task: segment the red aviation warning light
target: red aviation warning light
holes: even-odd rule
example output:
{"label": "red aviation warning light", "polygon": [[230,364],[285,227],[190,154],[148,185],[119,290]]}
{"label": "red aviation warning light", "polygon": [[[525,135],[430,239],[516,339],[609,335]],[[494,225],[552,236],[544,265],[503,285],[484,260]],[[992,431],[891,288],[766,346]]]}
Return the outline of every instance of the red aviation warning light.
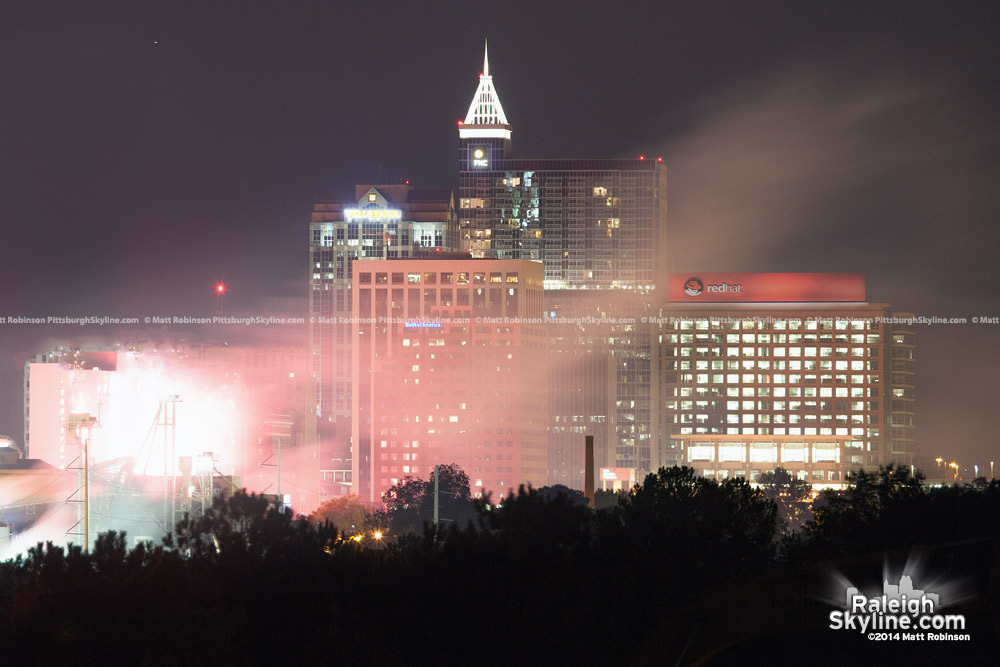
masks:
{"label": "red aviation warning light", "polygon": [[227,286],[225,283],[220,281],[215,284],[215,292],[217,296],[217,312],[221,313],[222,298],[225,294],[227,290]]}
{"label": "red aviation warning light", "polygon": [[645,157],[644,155],[640,155],[639,158],[640,162],[641,161],[645,159]]}

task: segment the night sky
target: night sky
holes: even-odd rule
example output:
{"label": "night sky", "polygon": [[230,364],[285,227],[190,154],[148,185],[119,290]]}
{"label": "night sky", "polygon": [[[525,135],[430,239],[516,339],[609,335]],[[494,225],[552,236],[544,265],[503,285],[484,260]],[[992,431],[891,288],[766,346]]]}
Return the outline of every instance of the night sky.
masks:
{"label": "night sky", "polygon": [[[406,179],[419,188],[454,188],[457,180],[457,120],[464,117],[482,69],[483,38],[489,38],[491,74],[513,129],[516,157],[663,157],[668,169],[669,265],[676,271],[864,272],[870,300],[927,316],[970,318],[970,324],[918,327],[918,453],[983,466],[1000,459],[996,381],[1000,325],[971,325],[972,317],[1000,315],[1000,98],[998,7],[986,2],[740,2],[668,1],[595,4],[515,1],[502,3],[392,2],[0,2],[0,315],[209,316],[215,311],[214,282],[228,282],[227,312],[270,315],[306,315],[308,223],[316,190]],[[110,329],[0,325],[0,432],[22,439],[20,380],[24,354],[61,335],[114,337]]]}

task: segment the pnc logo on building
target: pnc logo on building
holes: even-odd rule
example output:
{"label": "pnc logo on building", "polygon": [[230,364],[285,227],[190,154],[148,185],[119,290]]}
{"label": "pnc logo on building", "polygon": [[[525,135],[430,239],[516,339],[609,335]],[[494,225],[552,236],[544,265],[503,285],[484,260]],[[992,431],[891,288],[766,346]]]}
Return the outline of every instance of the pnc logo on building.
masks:
{"label": "pnc logo on building", "polygon": [[470,147],[471,161],[471,167],[479,169],[484,169],[489,168],[489,155],[488,148],[484,146],[475,146]]}

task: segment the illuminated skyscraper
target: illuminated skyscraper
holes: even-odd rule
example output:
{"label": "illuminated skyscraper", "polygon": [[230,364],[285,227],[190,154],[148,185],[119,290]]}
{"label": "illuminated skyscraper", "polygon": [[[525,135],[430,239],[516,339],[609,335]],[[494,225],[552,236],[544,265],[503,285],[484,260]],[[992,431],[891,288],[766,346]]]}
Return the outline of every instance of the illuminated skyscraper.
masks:
{"label": "illuminated skyscraper", "polygon": [[512,130],[492,80],[487,54],[475,96],[459,129],[459,244],[476,257],[543,261],[546,311],[554,320],[550,323],[550,481],[583,488],[583,433],[595,434],[597,467],[634,468],[641,474],[648,470],[653,416],[650,409],[651,345],[648,328],[637,324],[652,306],[653,291],[666,280],[666,168],[660,158],[598,159],[513,159]]}
{"label": "illuminated skyscraper", "polygon": [[353,471],[354,491],[367,500],[378,501],[384,491],[407,476],[428,478],[435,464],[457,464],[469,475],[473,493],[493,492],[495,499],[527,483],[537,487],[546,485],[546,423],[547,415],[546,336],[542,316],[542,266],[525,260],[429,259],[355,261],[353,297],[358,323],[354,330],[354,446]]}
{"label": "illuminated skyscraper", "polygon": [[461,248],[478,257],[539,260],[545,263],[545,289],[617,289],[652,290],[665,279],[666,168],[660,158],[600,159],[512,159],[511,142],[512,131],[492,81],[487,58],[472,104],[459,128],[459,229]]}
{"label": "illuminated skyscraper", "polygon": [[670,280],[670,303],[662,307],[658,334],[661,425],[653,457],[655,465],[687,464],[708,477],[754,477],[780,466],[813,483],[840,483],[848,470],[876,471],[880,465],[912,466],[915,448],[914,407],[914,333],[910,314],[894,313],[887,303],[867,303],[863,275],[853,274],[675,274]]}
{"label": "illuminated skyscraper", "polygon": [[351,273],[353,260],[371,258],[408,258],[421,249],[452,250],[456,243],[455,207],[449,191],[422,191],[403,185],[358,185],[352,194],[321,193],[313,212],[310,227],[310,348],[312,373],[317,382],[315,405],[323,466],[332,482],[324,494],[331,495],[348,491],[350,480],[352,322]]}

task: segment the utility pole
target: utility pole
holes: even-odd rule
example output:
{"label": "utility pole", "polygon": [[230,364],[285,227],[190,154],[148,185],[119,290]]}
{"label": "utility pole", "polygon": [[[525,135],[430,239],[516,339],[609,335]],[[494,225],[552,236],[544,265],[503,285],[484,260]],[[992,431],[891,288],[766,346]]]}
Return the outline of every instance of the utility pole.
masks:
{"label": "utility pole", "polygon": [[83,441],[84,469],[84,554],[89,553],[89,442],[90,438],[86,437]]}
{"label": "utility pole", "polygon": [[434,492],[433,515],[433,522],[435,530],[435,538],[436,540],[439,524],[439,480],[438,471],[439,465],[434,465]]}
{"label": "utility pole", "polygon": [[[89,553],[89,442],[92,430],[97,424],[97,419],[86,413],[72,413],[64,427],[73,433],[80,447],[80,454],[75,461],[79,461],[82,456],[82,466],[75,469],[83,474],[76,491],[68,498],[67,502],[79,503],[77,513],[77,521],[70,531],[83,524],[83,545],[84,553]],[[82,490],[83,500],[71,500],[73,496],[79,494]],[[80,510],[82,505],[82,517]],[[71,534],[68,530],[66,534]]]}

